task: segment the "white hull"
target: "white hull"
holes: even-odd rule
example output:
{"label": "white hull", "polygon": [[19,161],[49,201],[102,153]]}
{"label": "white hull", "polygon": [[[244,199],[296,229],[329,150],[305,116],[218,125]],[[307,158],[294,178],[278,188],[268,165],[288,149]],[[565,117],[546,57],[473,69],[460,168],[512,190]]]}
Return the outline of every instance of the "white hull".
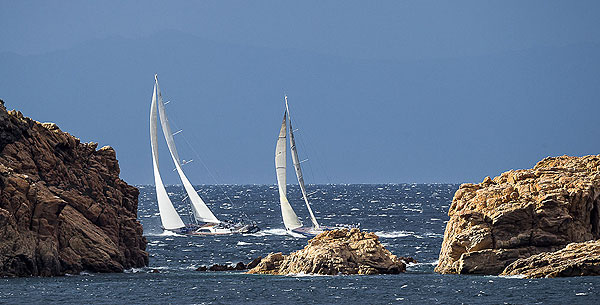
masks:
{"label": "white hull", "polygon": [[[303,162],[299,158],[294,137],[294,131],[287,101],[287,96],[285,96],[285,110],[275,150],[275,164],[280,202],[284,225],[288,232],[300,234],[305,236],[312,237],[329,230],[351,227],[355,226],[330,227],[319,225],[310,205],[300,164]],[[287,165],[286,152],[286,142],[288,126],[289,128],[289,141],[293,164],[301,192],[312,223],[312,227],[304,227],[291,206],[287,198],[286,169]]]}
{"label": "white hull", "polygon": [[[155,81],[150,114],[150,131],[154,173],[158,204],[162,225],[166,230],[180,234],[193,235],[217,235],[243,233],[252,233],[259,230],[255,223],[249,224],[238,223],[234,224],[228,221],[222,222],[215,216],[198,194],[184,173],[182,168],[182,164],[177,151],[172,131],[169,122],[158,83],[157,75],[155,75]],[[206,224],[203,225],[191,224],[185,225],[175,209],[165,189],[160,175],[158,163],[158,144],[157,135],[158,123],[159,119],[161,124],[163,133],[171,156],[178,174],[190,201],[194,219],[197,222]]]}
{"label": "white hull", "polygon": [[220,235],[243,234],[248,234],[257,232],[260,229],[254,223],[250,224],[240,223],[235,224],[213,223],[208,223],[203,225],[199,225],[193,224],[183,228],[172,230],[168,230],[175,233],[189,235]]}

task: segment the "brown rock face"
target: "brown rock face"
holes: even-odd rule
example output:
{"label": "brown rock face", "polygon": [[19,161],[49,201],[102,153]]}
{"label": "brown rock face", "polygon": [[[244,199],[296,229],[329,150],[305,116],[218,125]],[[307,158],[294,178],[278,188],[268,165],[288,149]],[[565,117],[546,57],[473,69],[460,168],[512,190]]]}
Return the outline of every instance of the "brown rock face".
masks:
{"label": "brown rock face", "polygon": [[554,251],[564,248],[569,243],[598,239],[600,235],[600,156],[571,157],[563,156],[541,160],[533,169],[507,171],[494,179],[486,178],[481,184],[463,184],[455,194],[449,213],[450,219],[447,225],[436,271],[442,273],[481,274],[499,274],[510,264],[519,259],[545,252]]}
{"label": "brown rock face", "polygon": [[581,243],[573,243],[558,251],[543,253],[515,261],[504,270],[501,275],[523,275],[529,278],[553,277],[586,276],[592,275],[596,276],[600,275],[600,241],[590,241]]}
{"label": "brown rock face", "polygon": [[396,274],[405,271],[406,265],[402,260],[383,247],[375,234],[365,232],[355,229],[343,229],[328,231],[320,234],[310,240],[307,246],[303,249],[287,255],[280,253],[270,254],[255,267],[247,272],[251,274],[276,274],[280,275],[291,274],[317,274],[326,275],[349,274]]}
{"label": "brown rock face", "polygon": [[18,111],[7,111],[0,99],[0,276],[48,276],[79,272],[85,270],[97,272],[120,272],[127,268],[145,266],[148,262],[148,255],[145,251],[146,244],[141,225],[137,220],[137,206],[138,190],[118,178],[120,172],[114,149],[106,146],[96,151],[97,143],[80,143],[79,139],[63,132],[53,123],[40,123],[25,117]]}

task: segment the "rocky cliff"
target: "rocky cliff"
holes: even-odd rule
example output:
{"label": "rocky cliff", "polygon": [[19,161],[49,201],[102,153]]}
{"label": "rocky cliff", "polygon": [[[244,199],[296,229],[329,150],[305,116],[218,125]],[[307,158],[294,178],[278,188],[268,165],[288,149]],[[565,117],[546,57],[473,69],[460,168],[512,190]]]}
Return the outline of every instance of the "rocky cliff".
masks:
{"label": "rocky cliff", "polygon": [[145,266],[148,262],[148,255],[145,251],[146,241],[142,234],[141,224],[136,220],[138,190],[119,179],[120,171],[114,150],[110,146],[97,149],[96,143],[82,143],[76,138],[62,131],[54,123],[40,123],[26,117],[17,111],[7,111],[0,99],[0,276],[48,276],[79,272],[85,270],[96,272],[120,272],[127,268]]}
{"label": "rocky cliff", "polygon": [[455,194],[449,212],[450,219],[447,225],[436,271],[442,273],[481,274],[500,274],[509,265],[519,259],[524,259],[537,254],[560,250],[570,243],[597,240],[600,236],[600,156],[571,157],[564,156],[543,159],[532,169],[508,171],[493,179],[486,177],[481,184],[463,184]]}
{"label": "rocky cliff", "polygon": [[547,252],[520,259],[512,263],[503,271],[501,275],[522,275],[529,278],[552,277],[587,276],[591,275],[596,276],[600,275],[600,240],[578,243],[572,243],[560,250],[552,252]]}
{"label": "rocky cliff", "polygon": [[307,246],[303,249],[287,255],[280,253],[273,253],[264,258],[257,266],[247,272],[251,274],[275,274],[279,275],[292,274],[317,274],[326,275],[349,274],[396,274],[405,271],[406,267],[404,260],[392,254],[380,244],[377,235],[372,233],[362,232],[358,229],[343,229],[327,231],[318,235],[309,241]]}

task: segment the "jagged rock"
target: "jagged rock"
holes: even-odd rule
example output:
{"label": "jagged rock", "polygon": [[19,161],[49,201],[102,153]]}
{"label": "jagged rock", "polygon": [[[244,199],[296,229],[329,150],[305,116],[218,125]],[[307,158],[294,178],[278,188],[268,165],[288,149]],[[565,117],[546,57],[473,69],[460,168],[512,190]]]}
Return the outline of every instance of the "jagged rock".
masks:
{"label": "jagged rock", "polygon": [[562,156],[543,159],[532,169],[508,171],[493,179],[486,177],[481,184],[463,184],[455,194],[449,212],[450,219],[447,225],[436,271],[442,273],[481,274],[499,274],[510,264],[517,260],[541,253],[559,250],[572,242],[582,242],[600,238],[600,156],[571,157]]}
{"label": "jagged rock", "polygon": [[256,258],[251,261],[246,267],[247,269],[251,269],[257,266],[262,260],[262,256],[260,256]]}
{"label": "jagged rock", "polygon": [[404,257],[402,256],[397,258],[402,261],[406,264],[412,263],[415,264],[419,262],[415,259],[411,257]]}
{"label": "jagged rock", "polygon": [[239,271],[246,270],[246,266],[243,262],[239,262],[235,265],[215,264],[209,267],[203,266],[198,267],[195,271]]}
{"label": "jagged rock", "polygon": [[234,268],[233,266],[225,265],[215,264],[208,268],[209,271],[230,271],[234,270]]}
{"label": "jagged rock", "polygon": [[97,150],[95,145],[82,143],[76,138],[62,131],[53,123],[40,123],[26,117],[16,110],[7,112],[2,102],[0,108],[0,276],[49,276],[80,272],[84,270],[96,272],[120,272],[127,268],[147,266],[148,254],[141,224],[137,220],[137,206],[138,190],[119,179],[119,168],[114,149],[107,147]]}
{"label": "jagged rock", "polygon": [[600,241],[592,241],[580,243],[571,243],[559,251],[542,253],[518,260],[509,265],[500,275],[523,275],[528,278],[555,277],[586,276],[596,276],[600,275]]}
{"label": "jagged rock", "polygon": [[326,275],[349,274],[396,274],[406,271],[405,263],[382,246],[374,233],[362,232],[357,228],[328,231],[320,234],[309,241],[307,246],[303,249],[287,255],[280,253],[273,253],[264,258],[257,266],[247,272],[251,274],[321,274]]}
{"label": "jagged rock", "polygon": [[259,256],[246,265],[242,262],[239,262],[235,265],[215,264],[209,267],[205,266],[201,266],[196,269],[196,271],[240,271],[250,269],[256,266],[261,261],[262,257],[260,256]]}

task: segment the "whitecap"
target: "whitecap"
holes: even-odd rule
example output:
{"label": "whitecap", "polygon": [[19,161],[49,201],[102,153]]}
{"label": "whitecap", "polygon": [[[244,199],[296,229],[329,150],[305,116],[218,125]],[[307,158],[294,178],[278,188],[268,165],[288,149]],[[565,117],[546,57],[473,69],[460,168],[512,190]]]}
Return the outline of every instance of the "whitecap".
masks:
{"label": "whitecap", "polygon": [[525,275],[521,274],[517,274],[519,275],[500,275],[497,277],[505,278],[522,279],[526,278],[525,277]]}
{"label": "whitecap", "polygon": [[414,234],[414,232],[404,231],[394,231],[390,232],[378,231],[374,233],[381,238],[397,238],[410,236]]}
{"label": "whitecap", "polygon": [[279,228],[275,228],[277,229],[271,229],[261,230],[261,231],[248,235],[260,237],[271,235],[279,235],[281,236],[288,235],[299,238],[304,238],[305,236],[301,234],[285,230],[286,229]]}
{"label": "whitecap", "polygon": [[249,235],[255,236],[259,236],[276,235],[287,235],[287,230],[281,228],[277,228],[275,229],[270,229],[262,230],[260,231]]}
{"label": "whitecap", "polygon": [[315,274],[297,273],[289,273],[291,274],[286,274],[286,276],[295,277],[320,277],[333,276],[331,275],[327,275]]}
{"label": "whitecap", "polygon": [[144,235],[147,236],[171,236],[186,237],[186,235],[179,234],[171,231],[165,230],[163,232],[159,233],[148,233]]}
{"label": "whitecap", "polygon": [[290,231],[286,231],[287,234],[293,237],[300,238],[307,238],[306,236],[299,233],[294,232]]}
{"label": "whitecap", "polygon": [[130,268],[132,269],[127,269],[122,272],[126,273],[136,273],[141,272],[146,270],[148,268]]}

